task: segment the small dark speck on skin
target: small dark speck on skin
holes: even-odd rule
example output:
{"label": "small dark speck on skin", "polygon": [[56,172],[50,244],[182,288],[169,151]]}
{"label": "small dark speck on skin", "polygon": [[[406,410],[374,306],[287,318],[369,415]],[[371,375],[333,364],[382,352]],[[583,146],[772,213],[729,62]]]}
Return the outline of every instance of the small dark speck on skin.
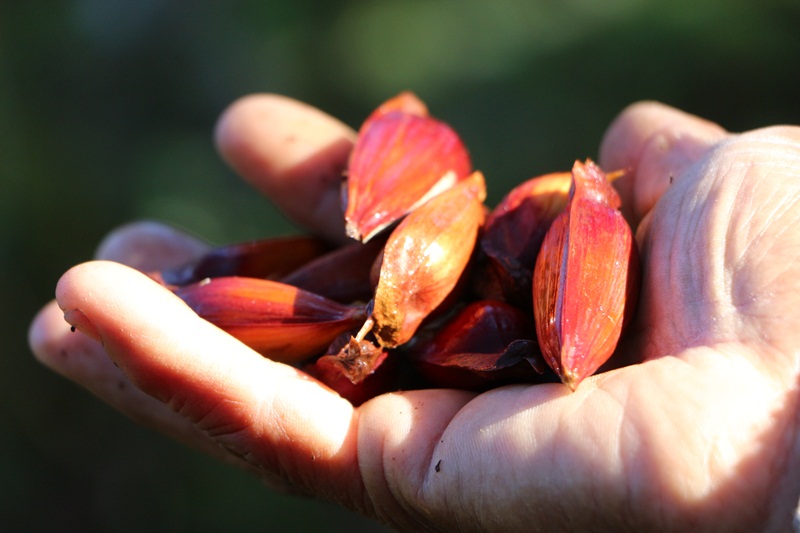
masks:
{"label": "small dark speck on skin", "polygon": [[59,353],[63,358],[67,358],[68,357],[68,353],[67,350],[63,349],[61,349]]}
{"label": "small dark speck on skin", "polygon": [[76,327],[74,326],[70,326],[70,330],[73,334],[76,330]]}
{"label": "small dark speck on skin", "polygon": [[120,380],[117,384],[117,388],[120,390],[124,390],[126,388],[126,384],[124,381]]}
{"label": "small dark speck on skin", "polygon": [[670,174],[669,177],[669,184],[671,185],[673,183],[674,179],[673,175]]}
{"label": "small dark speck on skin", "polygon": [[436,464],[434,468],[436,470],[434,471],[438,473],[441,471],[441,467],[442,461],[441,458]]}

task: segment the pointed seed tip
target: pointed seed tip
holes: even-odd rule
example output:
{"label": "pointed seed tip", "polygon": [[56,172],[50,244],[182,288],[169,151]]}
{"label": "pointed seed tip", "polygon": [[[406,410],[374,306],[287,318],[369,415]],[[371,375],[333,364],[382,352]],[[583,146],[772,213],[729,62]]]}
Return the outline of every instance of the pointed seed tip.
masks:
{"label": "pointed seed tip", "polygon": [[575,373],[568,370],[564,370],[560,376],[562,383],[568,387],[573,393],[584,379],[584,378],[579,376]]}
{"label": "pointed seed tip", "polygon": [[346,223],[345,230],[347,237],[358,241],[362,241],[362,237],[356,223],[351,220],[347,220]]}

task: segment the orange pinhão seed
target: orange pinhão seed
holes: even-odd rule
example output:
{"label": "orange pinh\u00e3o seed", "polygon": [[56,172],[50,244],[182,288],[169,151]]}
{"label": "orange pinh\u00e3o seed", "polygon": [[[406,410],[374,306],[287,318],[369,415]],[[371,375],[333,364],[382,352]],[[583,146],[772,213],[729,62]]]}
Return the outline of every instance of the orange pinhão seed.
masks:
{"label": "orange pinh\u00e3o seed", "polygon": [[352,238],[366,242],[426,201],[469,175],[472,167],[469,155],[459,136],[446,124],[429,116],[425,105],[410,93],[402,93],[378,108],[363,124],[349,160],[347,174],[345,220],[347,234]]}
{"label": "orange pinh\u00e3o seed", "polygon": [[371,316],[372,330],[383,347],[395,347],[408,342],[421,324],[455,289],[469,263],[484,216],[485,182],[481,172],[475,172],[451,189],[435,197],[408,215],[392,232],[385,247]]}
{"label": "orange pinh\u00e3o seed", "polygon": [[601,169],[590,161],[584,163],[576,162],[573,168],[573,181],[568,202],[564,210],[553,222],[544,239],[536,261],[533,277],[533,308],[539,346],[547,363],[572,390],[608,360],[616,348],[626,319],[634,305],[638,292],[638,253],[631,229],[619,211],[620,199]]}

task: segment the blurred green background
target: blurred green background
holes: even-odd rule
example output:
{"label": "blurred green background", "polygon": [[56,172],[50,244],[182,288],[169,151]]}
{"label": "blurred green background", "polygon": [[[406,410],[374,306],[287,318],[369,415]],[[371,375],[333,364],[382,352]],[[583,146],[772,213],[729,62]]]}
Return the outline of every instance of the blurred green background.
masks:
{"label": "blurred green background", "polygon": [[641,99],[657,99],[714,120],[734,132],[775,123],[800,123],[800,3],[793,1],[571,1],[475,0],[318,1],[306,0],[168,2],[152,0],[7,1],[0,3],[0,340],[0,530],[17,531],[373,531],[378,525],[330,505],[272,495],[250,476],[220,465],[133,424],[80,389],[45,370],[30,357],[26,342],[27,325],[39,306],[51,298],[60,273],[89,257],[106,231],[136,218],[161,219],[220,243],[296,231],[268,203],[239,182],[215,154],[210,137],[217,117],[232,100],[254,91],[284,93],[323,108],[355,127],[379,102],[407,88],[425,99],[433,114],[455,126],[471,150],[474,162],[487,176],[492,204],[514,184],[536,174],[569,168],[575,158],[594,157],[604,128],[625,105]]}

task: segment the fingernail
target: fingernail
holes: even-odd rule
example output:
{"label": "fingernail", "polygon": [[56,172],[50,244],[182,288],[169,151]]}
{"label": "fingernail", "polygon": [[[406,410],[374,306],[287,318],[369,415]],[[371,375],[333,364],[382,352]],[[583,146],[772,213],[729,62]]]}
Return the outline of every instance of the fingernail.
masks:
{"label": "fingernail", "polygon": [[69,323],[73,332],[77,330],[89,337],[99,342],[102,340],[99,333],[95,327],[84,313],[78,309],[72,309],[64,312],[64,318],[67,323]]}

